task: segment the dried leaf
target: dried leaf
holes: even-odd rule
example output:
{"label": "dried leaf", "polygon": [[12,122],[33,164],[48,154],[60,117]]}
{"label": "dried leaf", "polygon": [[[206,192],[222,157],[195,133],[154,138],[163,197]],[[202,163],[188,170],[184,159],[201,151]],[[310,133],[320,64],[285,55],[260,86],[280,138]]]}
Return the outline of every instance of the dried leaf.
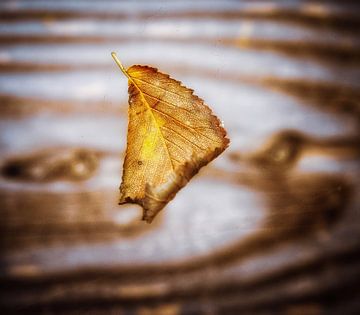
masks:
{"label": "dried leaf", "polygon": [[156,215],[199,170],[226,149],[229,142],[219,120],[204,103],[200,98],[194,95],[192,90],[182,86],[180,82],[175,80],[153,68],[146,66],[135,65],[126,70],[117,58],[115,53],[111,54],[122,71],[128,77],[129,91],[129,119],[126,154],[123,169],[122,182],[120,188],[120,204],[129,203],[135,203],[141,205],[144,211],[143,219],[150,223]]}

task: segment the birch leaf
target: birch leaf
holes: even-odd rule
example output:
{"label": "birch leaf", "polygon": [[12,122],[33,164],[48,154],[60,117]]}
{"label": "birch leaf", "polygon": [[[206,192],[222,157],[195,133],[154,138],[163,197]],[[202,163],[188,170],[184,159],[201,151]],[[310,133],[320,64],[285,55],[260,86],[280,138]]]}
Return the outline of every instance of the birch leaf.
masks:
{"label": "birch leaf", "polygon": [[143,209],[143,219],[150,223],[156,215],[176,194],[199,170],[203,166],[207,164],[225,150],[228,145],[229,141],[226,137],[226,133],[219,120],[205,104],[203,100],[193,94],[193,90],[186,88],[179,82],[151,67],[138,65],[134,65],[126,70],[117,57],[115,53],[111,53],[114,60],[128,79],[129,105],[128,113],[129,117],[126,154],[124,162],[119,204],[132,203],[139,204]]}

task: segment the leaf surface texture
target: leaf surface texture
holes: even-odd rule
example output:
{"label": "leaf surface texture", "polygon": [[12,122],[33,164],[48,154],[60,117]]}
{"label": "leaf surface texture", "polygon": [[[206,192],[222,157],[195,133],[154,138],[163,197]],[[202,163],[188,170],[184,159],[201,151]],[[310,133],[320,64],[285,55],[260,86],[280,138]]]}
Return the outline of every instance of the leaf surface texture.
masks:
{"label": "leaf surface texture", "polygon": [[226,133],[219,120],[205,104],[202,99],[193,94],[193,90],[186,88],[179,82],[151,67],[135,65],[126,70],[122,67],[117,58],[113,56],[124,73],[128,78],[129,90],[129,118],[126,153],[123,168],[122,182],[120,188],[120,204],[129,203],[136,203],[142,206],[144,211],[143,219],[150,223],[156,215],[197,172],[200,168],[208,163],[225,150],[228,145],[229,141],[226,137]]}

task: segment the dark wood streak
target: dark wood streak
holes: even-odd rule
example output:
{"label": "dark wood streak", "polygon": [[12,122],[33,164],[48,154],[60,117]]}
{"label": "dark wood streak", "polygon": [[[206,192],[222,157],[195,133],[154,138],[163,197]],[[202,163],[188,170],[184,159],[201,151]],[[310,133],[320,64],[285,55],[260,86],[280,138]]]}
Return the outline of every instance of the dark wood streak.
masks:
{"label": "dark wood streak", "polygon": [[155,19],[170,18],[174,19],[183,18],[211,19],[224,20],[236,20],[246,18],[257,20],[271,20],[284,21],[290,23],[296,23],[308,27],[322,28],[339,30],[352,33],[360,25],[358,11],[357,13],[358,5],[343,12],[330,11],[325,14],[317,14],[319,13],[303,10],[298,7],[293,8],[295,9],[281,7],[262,10],[251,9],[249,10],[227,10],[209,11],[205,9],[196,11],[175,11],[175,10],[164,12],[138,12],[132,15],[128,15],[125,13],[113,11],[93,12],[87,11],[56,10],[52,11],[36,9],[4,10],[0,13],[0,19],[9,22],[13,22],[40,19],[54,19],[58,20],[75,19],[86,19],[105,20],[144,19],[157,18]]}

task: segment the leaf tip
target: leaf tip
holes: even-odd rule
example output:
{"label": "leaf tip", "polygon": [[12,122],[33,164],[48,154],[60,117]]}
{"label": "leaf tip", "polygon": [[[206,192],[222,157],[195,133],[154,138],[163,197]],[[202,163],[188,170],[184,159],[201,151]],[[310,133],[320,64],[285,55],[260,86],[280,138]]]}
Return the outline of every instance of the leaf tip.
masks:
{"label": "leaf tip", "polygon": [[145,221],[147,222],[145,223],[151,224],[155,216],[156,215],[150,215],[147,210],[144,210],[143,213],[142,220]]}

